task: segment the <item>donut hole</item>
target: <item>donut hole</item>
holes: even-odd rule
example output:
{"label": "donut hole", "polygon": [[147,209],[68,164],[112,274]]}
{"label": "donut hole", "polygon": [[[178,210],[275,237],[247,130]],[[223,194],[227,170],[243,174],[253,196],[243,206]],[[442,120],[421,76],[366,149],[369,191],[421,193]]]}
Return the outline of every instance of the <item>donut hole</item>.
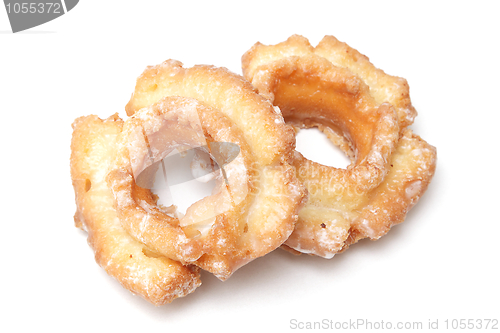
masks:
{"label": "donut hole", "polygon": [[[246,174],[238,143],[215,139],[221,135],[214,118],[208,121],[205,113],[213,112],[194,99],[166,98],[143,112],[134,115],[127,130],[128,144],[126,148],[136,186],[146,191],[141,197],[136,189],[135,204],[144,210],[140,213],[152,215],[161,224],[176,228],[180,227],[187,238],[199,238],[207,235],[220,215],[234,208],[247,193],[235,190],[244,187],[243,177],[236,177],[241,173]],[[229,168],[230,174],[221,168]]]}
{"label": "donut hole", "polygon": [[150,190],[158,196],[158,206],[168,207],[173,205],[177,207],[175,217],[179,218],[185,215],[188,208],[195,203],[212,194],[216,184],[215,179],[216,174],[219,169],[217,162],[208,154],[205,155],[211,163],[212,169],[203,169],[192,165],[197,153],[196,149],[190,149],[182,151],[175,149],[161,161],[156,172],[153,186]]}
{"label": "donut hole", "polygon": [[351,159],[321,131],[316,127],[312,128],[300,129],[296,137],[296,150],[302,154],[305,158],[323,165],[344,169],[352,163]]}
{"label": "donut hole", "polygon": [[[373,106],[373,100],[368,97],[369,88],[356,76],[344,69],[333,66],[326,60],[320,57],[313,57],[308,60],[307,65],[291,61],[275,68],[275,73],[271,82],[265,86],[265,93],[273,98],[273,104],[279,107],[287,123],[303,128],[318,127],[322,131],[327,132],[327,137],[341,148],[348,155],[352,163],[354,158],[361,160],[367,156],[371,147],[371,140],[377,119],[366,114]],[[330,165],[328,161],[325,165]]]}

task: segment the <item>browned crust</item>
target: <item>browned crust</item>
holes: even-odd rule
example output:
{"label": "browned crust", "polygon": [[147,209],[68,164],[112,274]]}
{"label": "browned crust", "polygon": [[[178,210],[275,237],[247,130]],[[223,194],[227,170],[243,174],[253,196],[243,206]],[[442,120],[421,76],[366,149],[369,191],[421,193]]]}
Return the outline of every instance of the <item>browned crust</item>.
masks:
{"label": "browned crust", "polygon": [[156,305],[160,305],[171,302],[175,298],[184,296],[190,293],[201,284],[199,277],[199,269],[193,266],[184,266],[177,262],[162,256],[154,255],[142,244],[134,240],[121,226],[114,205],[114,200],[110,189],[105,180],[106,174],[111,165],[115,151],[117,138],[122,129],[123,122],[116,114],[103,121],[96,116],[89,116],[76,119],[73,125],[73,134],[71,144],[71,177],[75,192],[77,210],[74,217],[76,226],[82,228],[88,232],[88,241],[95,253],[95,258],[98,264],[104,268],[108,274],[116,279],[127,289]]}

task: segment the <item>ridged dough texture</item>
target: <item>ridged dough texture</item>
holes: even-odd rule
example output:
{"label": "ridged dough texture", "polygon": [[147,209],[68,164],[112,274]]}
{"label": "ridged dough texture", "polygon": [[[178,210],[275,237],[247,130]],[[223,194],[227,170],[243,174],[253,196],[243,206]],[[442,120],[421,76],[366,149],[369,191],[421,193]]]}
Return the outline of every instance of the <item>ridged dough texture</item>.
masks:
{"label": "ridged dough texture", "polygon": [[73,125],[73,134],[71,144],[71,175],[76,197],[77,211],[74,218],[76,226],[88,232],[88,242],[95,252],[95,258],[98,264],[104,268],[107,273],[115,278],[126,288],[156,305],[160,305],[171,302],[175,298],[184,296],[195,290],[201,283],[199,277],[199,268],[192,265],[186,266],[153,252],[147,247],[130,236],[122,226],[115,208],[113,193],[106,181],[106,176],[112,165],[116,152],[118,138],[122,130],[123,122],[116,114],[105,120],[101,120],[96,116],[87,116],[76,119]]}
{"label": "ridged dough texture", "polygon": [[325,166],[306,159],[296,151],[293,162],[298,179],[305,184],[309,192],[309,199],[300,213],[294,232],[284,244],[297,251],[329,258],[363,238],[377,239],[389,231],[392,225],[402,222],[410,208],[416,203],[427,188],[435,170],[437,150],[407,128],[414,120],[416,112],[411,103],[408,84],[405,79],[388,75],[370,63],[367,57],[331,36],[327,36],[315,47],[311,46],[308,40],[302,36],[294,35],[284,42],[274,45],[255,44],[242,58],[243,76],[251,82],[260,94],[279,107],[287,123],[300,128],[318,127],[351,158],[352,162],[346,169]]}
{"label": "ridged dough texture", "polygon": [[[292,233],[306,194],[305,188],[297,179],[291,164],[295,142],[293,130],[285,124],[281,114],[270,102],[255,92],[252,86],[241,77],[223,68],[201,65],[185,69],[179,61],[169,60],[157,66],[147,68],[138,79],[134,93],[126,108],[129,118],[125,124],[115,169],[110,172],[108,179],[116,200],[117,208],[123,227],[136,239],[142,242],[156,252],[186,264],[194,264],[214,274],[222,280],[226,279],[237,269],[248,262],[268,253],[281,245]],[[196,138],[196,113],[207,141],[235,143],[240,147],[240,154],[235,160],[224,167],[227,178],[225,182],[219,181],[213,194],[187,209],[186,215],[205,216],[207,210],[217,212],[199,225],[200,218],[191,224],[168,215],[166,210],[156,206],[147,199],[148,193],[139,195],[134,178],[134,164],[139,165],[149,149],[153,153],[151,163],[159,161],[173,145],[179,144],[179,140],[168,136],[190,137],[181,144],[194,147],[202,144],[203,138]],[[150,139],[155,135],[162,138],[157,140],[164,143],[162,147],[154,145],[157,139]],[[193,133],[182,135],[171,133]]]}

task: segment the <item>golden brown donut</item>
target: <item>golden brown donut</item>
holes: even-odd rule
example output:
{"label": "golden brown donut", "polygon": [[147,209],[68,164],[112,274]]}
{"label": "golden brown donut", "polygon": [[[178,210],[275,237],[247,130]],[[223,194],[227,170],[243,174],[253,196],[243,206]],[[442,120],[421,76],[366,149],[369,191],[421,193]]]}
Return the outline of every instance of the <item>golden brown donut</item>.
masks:
{"label": "golden brown donut", "polygon": [[71,144],[71,175],[76,197],[77,210],[74,218],[76,226],[88,232],[88,242],[95,252],[95,258],[98,264],[104,268],[107,273],[115,278],[126,288],[132,292],[141,296],[155,305],[160,305],[171,302],[175,298],[184,296],[190,293],[201,284],[199,277],[199,268],[192,266],[186,266],[153,252],[145,245],[133,239],[122,227],[114,206],[114,197],[105,179],[108,171],[113,162],[117,146],[117,139],[122,130],[123,121],[114,115],[103,121],[96,116],[89,116],[76,119],[73,125],[73,134]]}
{"label": "golden brown donut", "polygon": [[296,169],[297,176],[306,186],[309,192],[309,199],[306,205],[299,213],[299,220],[293,233],[285,244],[294,250],[329,258],[363,238],[378,239],[388,231],[392,225],[402,222],[409,210],[425,191],[434,173],[436,160],[436,150],[408,129],[416,114],[409,98],[409,89],[406,80],[388,75],[373,66],[365,56],[331,36],[326,36],[315,49],[305,37],[294,35],[283,43],[268,46],[257,43],[242,57],[243,75],[257,88],[258,92],[280,108],[287,122],[299,128],[318,127],[351,158],[352,162],[346,169],[328,167],[305,159],[300,153],[296,152],[293,164]]}
{"label": "golden brown donut", "polygon": [[[294,171],[290,164],[295,144],[293,130],[286,126],[280,113],[264,98],[256,93],[251,85],[240,77],[222,68],[201,65],[185,69],[180,62],[171,60],[154,67],[150,67],[138,78],[135,91],[126,109],[131,118],[126,121],[115,166],[108,176],[108,181],[113,190],[118,213],[123,226],[129,233],[156,252],[186,264],[194,264],[213,273],[222,280],[226,279],[237,269],[253,259],[262,256],[280,246],[292,232],[306,193],[302,184],[296,179]],[[152,200],[150,191],[142,191],[135,181],[140,172],[157,163],[177,145],[194,148],[204,145],[204,139],[208,142],[228,142],[236,144],[241,148],[240,155],[223,168],[226,179],[220,178],[212,195],[195,203],[188,209],[184,218],[180,219],[169,213],[167,208],[156,206]]]}

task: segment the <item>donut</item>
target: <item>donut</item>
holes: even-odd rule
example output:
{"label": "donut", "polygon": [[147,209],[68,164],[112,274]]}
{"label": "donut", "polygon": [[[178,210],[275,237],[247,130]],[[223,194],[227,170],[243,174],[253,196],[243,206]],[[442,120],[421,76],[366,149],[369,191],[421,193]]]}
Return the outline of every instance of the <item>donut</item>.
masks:
{"label": "donut", "polygon": [[316,127],[324,133],[347,154],[352,163],[344,169],[325,166],[307,159],[295,151],[293,163],[298,178],[308,189],[309,199],[301,211],[294,231],[284,245],[295,251],[330,258],[363,238],[375,240],[386,234],[392,226],[403,221],[411,207],[415,205],[427,188],[435,171],[437,150],[407,128],[414,120],[416,113],[409,96],[409,87],[405,79],[388,75],[370,63],[367,57],[331,36],[326,36],[316,47],[312,47],[305,37],[294,35],[284,42],[274,45],[256,44],[242,56],[242,67],[244,76],[261,94],[280,109],[287,123],[298,129]]}
{"label": "donut", "polygon": [[185,266],[175,261],[160,255],[131,237],[121,225],[114,203],[113,193],[106,180],[106,175],[114,161],[118,139],[122,130],[123,122],[116,114],[102,121],[98,116],[87,116],[76,119],[73,124],[73,132],[71,144],[71,155],[70,162],[72,183],[75,191],[77,210],[74,218],[76,226],[88,233],[88,242],[95,252],[95,258],[98,264],[103,267],[106,272],[117,280],[127,289],[156,305],[160,305],[171,302],[175,298],[184,296],[192,292],[201,284],[200,279],[199,268],[192,265]]}
{"label": "donut", "polygon": [[[291,165],[295,143],[293,129],[286,125],[280,112],[267,100],[256,93],[251,85],[241,77],[223,68],[201,65],[185,69],[179,61],[169,60],[157,66],[147,68],[137,80],[136,88],[126,108],[127,114],[131,117],[125,121],[115,162],[107,178],[114,195],[117,213],[124,229],[137,240],[155,252],[185,264],[194,264],[224,280],[241,266],[279,247],[291,234],[306,196],[306,189],[297,179]],[[187,209],[185,216],[181,218],[172,211],[176,207],[163,207],[156,205],[151,191],[138,185],[137,178],[151,168],[158,168],[158,163],[175,148],[188,149],[216,146],[217,143],[230,143],[239,147],[238,156],[223,166],[224,158],[216,159],[220,170],[212,195],[200,200]],[[211,155],[228,155],[223,149]]]}

